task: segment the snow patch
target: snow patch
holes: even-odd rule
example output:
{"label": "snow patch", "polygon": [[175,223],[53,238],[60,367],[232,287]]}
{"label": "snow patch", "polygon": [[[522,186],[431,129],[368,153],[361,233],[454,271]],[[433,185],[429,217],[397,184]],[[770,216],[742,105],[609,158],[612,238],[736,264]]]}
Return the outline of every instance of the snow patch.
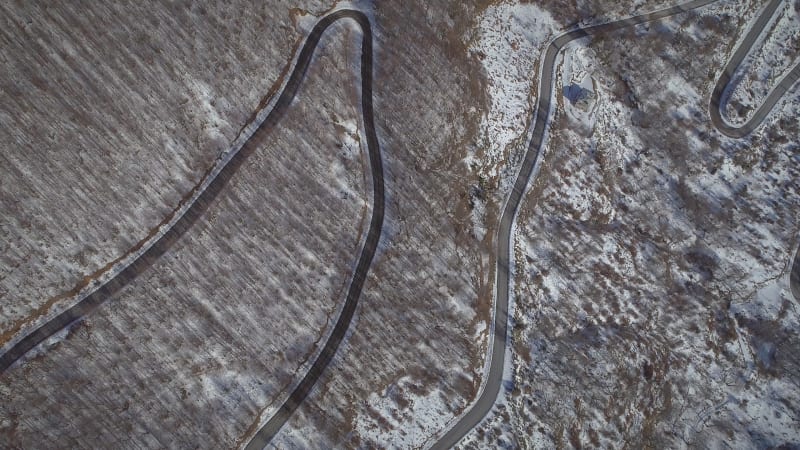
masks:
{"label": "snow patch", "polygon": [[483,155],[470,155],[465,161],[473,166],[477,162],[483,176],[498,177],[500,164],[505,161],[509,147],[524,137],[528,120],[533,107],[534,82],[538,57],[557,27],[549,12],[533,4],[522,5],[505,3],[489,6],[478,26],[478,39],[468,45],[469,50],[481,60],[489,81],[488,90],[490,101],[488,112],[482,117],[479,141]]}
{"label": "snow patch", "polygon": [[[355,426],[356,431],[367,446],[378,445],[384,447],[388,444],[395,448],[416,448],[422,446],[429,437],[444,429],[451,414],[443,395],[435,389],[425,395],[408,395],[408,391],[415,391],[424,382],[414,382],[411,377],[405,376],[390,385],[380,394],[372,393],[367,401],[367,412],[360,412]],[[399,407],[398,402],[406,406]]]}

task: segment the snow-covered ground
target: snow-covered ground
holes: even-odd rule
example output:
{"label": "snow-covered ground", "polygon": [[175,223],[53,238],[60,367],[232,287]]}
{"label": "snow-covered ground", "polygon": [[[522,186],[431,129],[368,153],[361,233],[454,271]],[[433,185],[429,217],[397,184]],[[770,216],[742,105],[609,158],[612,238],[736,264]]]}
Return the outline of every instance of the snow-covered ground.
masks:
{"label": "snow-covered ground", "polygon": [[[557,107],[543,163],[516,225],[516,285],[512,321],[513,349],[497,411],[464,444],[492,448],[504,442],[540,448],[582,444],[597,447],[714,445],[725,439],[762,446],[796,441],[798,313],[787,288],[788,261],[798,233],[797,97],[794,93],[753,137],[743,142],[727,140],[711,130],[704,108],[727,47],[756,12],[760,1],[742,0],[623,32],[614,41],[578,42],[561,52]],[[1,385],[0,434],[28,443],[164,446],[237,446],[271,413],[308,366],[335,319],[364,224],[367,182],[358,115],[358,32],[342,26],[345,54],[333,44],[311,68],[312,93],[301,92],[290,116],[244,171],[185,240],[83,325],[59,336]],[[578,23],[595,23],[658,8],[673,1],[556,1],[544,6],[500,0],[481,10],[468,2],[359,2],[376,22],[376,114],[387,179],[387,225],[351,330],[328,371],[274,442],[278,448],[421,447],[463,411],[480,386],[491,317],[493,220],[526,148],[542,50],[553,35]],[[285,12],[280,24],[264,25],[276,10],[273,4],[226,6],[225,10],[137,11],[148,32],[124,24],[108,39],[110,55],[69,42],[76,36],[22,16],[40,13],[34,5],[5,29],[42,35],[44,74],[62,73],[63,62],[98,52],[89,74],[142,82],[131,90],[89,77],[93,85],[118,87],[112,100],[85,95],[79,76],[43,81],[25,74],[6,77],[16,103],[0,112],[4,126],[3,145],[48,151],[10,153],[0,185],[9,214],[0,225],[6,247],[0,279],[0,326],[3,330],[123,251],[166,212],[231,141],[276,78],[295,42],[329,6],[312,4]],[[786,6],[753,73],[764,87],[792,62],[792,52],[778,45],[796,41],[796,5]],[[270,176],[300,173],[301,155],[313,155],[312,176],[269,182]],[[37,52],[16,50],[13,68],[38,68]],[[48,82],[66,88],[60,107],[40,88]],[[182,35],[176,20],[203,26],[202,39]],[[155,29],[178,33],[160,48],[147,38]],[[86,117],[70,116],[71,103],[100,105]],[[85,21],[103,14],[87,6]]]}
{"label": "snow-covered ground", "polygon": [[508,160],[513,148],[526,138],[525,131],[531,117],[537,80],[537,62],[543,50],[555,31],[556,25],[546,10],[534,4],[521,4],[510,2],[500,2],[489,7],[482,16],[479,24],[469,43],[469,51],[478,56],[490,81],[487,87],[491,103],[488,110],[483,113],[481,124],[479,154],[468,156],[468,163],[479,171],[483,176],[496,179],[502,170],[509,167]]}
{"label": "snow-covered ground", "polygon": [[734,84],[725,111],[730,119],[735,123],[745,122],[784,75],[800,62],[800,3],[785,1],[779,6],[774,17],[762,33],[758,42],[753,48],[734,78]]}
{"label": "snow-covered ground", "polygon": [[414,380],[410,377],[403,377],[390,385],[381,393],[373,393],[367,401],[369,407],[359,415],[355,430],[361,437],[365,444],[379,446],[389,443],[395,448],[419,448],[433,435],[443,429],[447,422],[449,414],[449,409],[443,393],[435,390],[423,395],[415,394],[423,380]]}
{"label": "snow-covered ground", "polygon": [[[800,406],[798,366],[791,347],[800,343],[798,310],[788,287],[788,271],[800,227],[800,169],[797,158],[798,102],[796,93],[787,97],[754,136],[743,141],[725,139],[712,129],[707,114],[708,96],[726,56],[716,50],[737,35],[757,10],[756,5],[726,3],[700,12],[626,30],[606,40],[571,45],[562,52],[557,86],[558,108],[544,152],[545,160],[520,214],[517,236],[517,279],[514,318],[514,384],[507,401],[463,443],[467,447],[503,444],[522,447],[588,446],[614,448],[625,446],[765,446],[796,442]],[[739,23],[721,22],[716,15],[739,15]]]}

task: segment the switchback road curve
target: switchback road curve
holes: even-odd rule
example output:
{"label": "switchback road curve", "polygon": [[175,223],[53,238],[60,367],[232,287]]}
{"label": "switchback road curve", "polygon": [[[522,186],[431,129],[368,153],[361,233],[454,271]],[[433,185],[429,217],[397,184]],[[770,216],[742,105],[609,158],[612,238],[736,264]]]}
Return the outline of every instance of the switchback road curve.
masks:
{"label": "switchback road curve", "polygon": [[730,124],[723,119],[721,109],[726,104],[731,92],[731,82],[736,72],[744,60],[751,51],[753,46],[780,5],[785,4],[784,0],[770,0],[766,5],[724,68],[718,79],[711,97],[709,112],[713,125],[724,135],[734,138],[741,138],[753,132],[764,120],[778,102],[800,78],[800,63],[796,64],[778,83],[767,96],[762,104],[744,124],[737,126]]}
{"label": "switchback road curve", "polygon": [[[709,109],[711,120],[715,127],[726,136],[734,138],[741,138],[751,133],[762,123],[778,102],[792,87],[800,78],[800,63],[796,64],[778,83],[769,93],[761,105],[745,123],[736,126],[729,123],[722,117],[722,109],[729,99],[731,94],[733,78],[766,26],[781,4],[783,0],[770,0],[766,5],[721,73],[712,94]],[[800,249],[797,250],[793,261],[790,274],[790,289],[794,297],[800,301]]]}
{"label": "switchback road curve", "polygon": [[[570,42],[580,38],[604,34],[618,29],[664,18],[711,4],[719,0],[697,0],[666,9],[621,20],[574,30],[559,35],[548,46],[541,68],[540,84],[537,95],[536,114],[530,140],[526,154],[502,213],[498,235],[494,331],[491,347],[489,372],[482,391],[477,400],[452,428],[433,445],[432,449],[446,449],[454,446],[483,419],[493,406],[499,393],[502,380],[507,339],[508,301],[510,286],[511,242],[513,223],[523,195],[534,172],[543,144],[548,120],[551,114],[555,74],[554,69],[556,59],[561,49]],[[771,94],[765,103],[744,128],[731,132],[733,137],[741,137],[752,131],[762,121],[770,109],[797,78],[798,67],[796,67]],[[757,23],[744,43],[751,46],[760,31]],[[711,116],[719,112],[719,95],[716,95],[717,102],[712,101]],[[724,133],[732,129],[721,121],[713,123]],[[726,87],[731,73],[726,67],[727,80],[721,79],[717,86]],[[773,11],[781,0],[772,0],[766,11]],[[738,62],[728,66],[738,67]],[[795,268],[799,264],[796,257]]]}
{"label": "switchback road curve", "polygon": [[179,240],[203,214],[247,158],[257,150],[257,142],[275,127],[295,97],[323,32],[336,21],[346,18],[356,20],[363,33],[361,64],[361,105],[372,179],[373,201],[370,226],[350,284],[344,306],[331,335],[309,371],[276,414],[255,436],[247,448],[258,448],[268,441],[305,397],[333,357],[349,326],[381,235],[384,215],[384,178],[379,144],[375,130],[372,97],[372,35],[369,21],[363,13],[353,10],[339,10],[323,18],[314,28],[306,40],[286,83],[271,110],[241,146],[233,148],[190,194],[183,209],[179,209],[169,228],[149,242],[142,244],[142,248],[128,265],[119,268],[115,276],[71,307],[21,339],[0,357],[0,375],[16,361],[43,341],[91,312],[146,270]]}
{"label": "switchback road curve", "polygon": [[377,137],[375,132],[372,99],[373,63],[372,32],[369,20],[361,11],[344,9],[334,12],[322,18],[315,26],[305,42],[292,77],[297,76],[297,84],[303,76],[298,67],[304,72],[323,33],[336,21],[348,18],[357,22],[362,32],[361,74],[362,88],[361,94],[363,118],[372,171],[374,202],[370,228],[349,289],[343,309],[329,339],[309,370],[304,377],[274,415],[262,426],[246,446],[248,450],[262,449],[267,445],[306,397],[334,356],[347,331],[355,310],[362,287],[380,238],[384,212],[384,191],[383,174]]}

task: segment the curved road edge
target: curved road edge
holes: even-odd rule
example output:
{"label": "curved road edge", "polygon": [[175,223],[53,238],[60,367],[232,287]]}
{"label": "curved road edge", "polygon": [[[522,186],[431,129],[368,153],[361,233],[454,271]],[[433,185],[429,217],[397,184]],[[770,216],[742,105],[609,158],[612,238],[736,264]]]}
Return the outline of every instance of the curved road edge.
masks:
{"label": "curved road edge", "polygon": [[323,17],[315,26],[309,35],[301,51],[296,67],[291,76],[290,83],[294,80],[299,84],[322,35],[329,26],[341,19],[352,19],[358,24],[362,32],[361,75],[362,86],[361,95],[363,120],[369,154],[373,184],[373,206],[370,227],[348,291],[345,303],[333,330],[324,347],[304,377],[276,412],[256,433],[246,446],[247,450],[264,448],[274,437],[296,409],[302,403],[333,358],[349,327],[370,266],[380,239],[384,214],[384,182],[381,156],[374,124],[374,116],[372,100],[372,74],[373,70],[372,31],[369,20],[363,12],[343,8]]}
{"label": "curved road edge", "polygon": [[242,164],[256,149],[254,137],[263,137],[272,130],[291,104],[301,84],[323,32],[338,20],[348,18],[354,20],[362,30],[361,78],[362,82],[362,110],[373,188],[373,204],[369,230],[350,283],[345,303],[334,328],[324,347],[307,373],[275,414],[254,436],[246,448],[260,448],[265,446],[305,398],[334,356],[349,327],[382,233],[385,206],[384,179],[380,148],[375,130],[372,97],[373,65],[372,32],[369,20],[363,12],[349,9],[340,9],[322,18],[307,37],[276,100],[272,98],[267,104],[268,114],[257,113],[254,122],[245,126],[240,132],[242,139],[236,141],[230,150],[221,156],[196,187],[190,192],[173,212],[173,216],[163,222],[155,236],[139,243],[138,250],[111,272],[112,276],[103,284],[73,305],[15,343],[0,358],[0,374],[40,343],[84,317],[144,272],[182,237],[203,214]]}
{"label": "curved road edge", "polygon": [[789,280],[790,284],[790,291],[797,301],[800,301],[800,246],[798,246],[791,269]]}
{"label": "curved road edge", "polygon": [[[87,315],[150,267],[184,235],[203,214],[242,164],[256,149],[255,138],[269,133],[285,113],[294,98],[303,79],[322,32],[336,20],[347,17],[358,21],[364,35],[362,47],[362,111],[373,182],[373,205],[370,227],[349,288],[346,302],[331,336],[309,372],[286,402],[304,398],[333,356],[348,327],[381,235],[384,211],[384,185],[382,164],[378,142],[374,127],[372,100],[372,37],[368,19],[362,12],[351,10],[340,10],[322,19],[309,36],[298,56],[289,76],[276,100],[271,99],[272,106],[266,115],[256,114],[264,118],[244,127],[242,140],[235,143],[229,151],[221,156],[215,165],[175,210],[173,218],[162,225],[162,229],[149,241],[140,243],[140,249],[114,271],[110,279],[72,306],[22,338],[0,356],[0,375],[28,352],[44,341]],[[293,410],[297,407],[297,403],[284,403],[280,411]],[[262,437],[266,427],[259,431],[256,438]],[[268,425],[277,423],[271,419]]]}
{"label": "curved road edge", "polygon": [[770,0],[764,8],[724,68],[718,79],[711,96],[709,112],[713,125],[723,134],[732,138],[741,138],[753,132],[766,118],[777,103],[791,88],[800,78],[800,63],[796,64],[778,83],[770,92],[755,113],[744,123],[738,126],[728,123],[722,116],[722,108],[730,94],[729,88],[735,74],[748,54],[777,10],[778,6],[782,4],[783,0]]}
{"label": "curved road edge", "polygon": [[548,45],[542,65],[534,123],[528,148],[503,211],[498,234],[495,309],[491,348],[489,373],[480,395],[470,408],[431,448],[436,450],[452,448],[471,430],[480,423],[494,405],[500,391],[504,367],[505,353],[508,336],[507,324],[508,320],[508,300],[510,287],[511,245],[512,231],[518,209],[538,161],[544,141],[547,124],[550,115],[553,92],[555,59],[562,49],[573,40],[602,34],[622,28],[660,19],[708,5],[719,0],[696,0],[676,6],[645,14],[607,23],[576,29],[559,35]]}

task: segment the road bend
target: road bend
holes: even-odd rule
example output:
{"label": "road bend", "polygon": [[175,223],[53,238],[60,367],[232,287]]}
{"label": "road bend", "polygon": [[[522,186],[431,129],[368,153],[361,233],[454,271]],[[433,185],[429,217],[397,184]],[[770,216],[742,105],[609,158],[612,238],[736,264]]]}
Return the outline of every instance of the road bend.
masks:
{"label": "road bend", "polygon": [[751,53],[753,45],[756,43],[781,4],[787,4],[782,0],[770,0],[766,4],[738,47],[724,68],[717,81],[710,100],[709,112],[713,125],[724,135],[734,138],[742,138],[753,132],[765,119],[774,108],[777,103],[792,87],[800,78],[800,63],[796,64],[787,74],[783,76],[751,117],[744,123],[738,126],[728,123],[722,116],[722,109],[730,97],[732,89],[732,80],[747,56]]}
{"label": "road bend", "polygon": [[363,36],[361,62],[361,104],[371,171],[373,198],[370,226],[349,286],[344,306],[331,335],[309,371],[274,416],[261,428],[250,442],[247,448],[259,448],[264,446],[308,394],[335,354],[349,326],[381,235],[384,215],[384,181],[380,149],[375,129],[372,96],[373,68],[372,35],[369,20],[362,12],[354,10],[339,10],[321,19],[307,38],[284,86],[269,112],[248,138],[239,147],[234,147],[192,192],[183,208],[177,211],[175,219],[167,224],[167,229],[150,242],[144,243],[135,258],[119,270],[109,280],[69,308],[22,338],[0,357],[0,375],[29,351],[48,338],[86,316],[149,268],[177,242],[200,218],[247,158],[257,150],[256,143],[273,129],[284,115],[297,93],[322,34],[329,26],[341,19],[352,19],[360,26]]}
{"label": "road bend", "polygon": [[719,0],[698,0],[661,10],[608,23],[576,29],[559,35],[548,46],[543,60],[537,98],[535,118],[528,148],[503,211],[498,232],[496,252],[497,256],[495,308],[491,348],[489,356],[489,372],[478,398],[469,409],[431,448],[436,450],[452,448],[487,415],[493,406],[499,394],[504,370],[505,352],[508,339],[508,303],[510,287],[510,277],[509,270],[512,260],[512,230],[518,209],[538,161],[545,138],[546,127],[552,111],[553,88],[555,77],[554,69],[557,56],[568,43],[577,39],[605,34],[623,28],[660,19],[708,5]]}
{"label": "road bend", "polygon": [[361,65],[361,95],[363,119],[370,159],[373,184],[373,208],[369,231],[348,291],[344,306],[332,333],[310,369],[277,411],[256,433],[246,446],[248,450],[262,449],[269,443],[311,391],[316,382],[334,357],[341,342],[345,337],[356,308],[360,294],[380,238],[384,213],[384,179],[377,136],[375,131],[372,98],[373,68],[372,32],[369,20],[363,13],[355,10],[343,9],[334,12],[322,18],[313,29],[304,45],[292,76],[299,73],[296,83],[299,84],[301,78],[323,33],[334,23],[342,19],[352,19],[358,24],[362,32]]}

